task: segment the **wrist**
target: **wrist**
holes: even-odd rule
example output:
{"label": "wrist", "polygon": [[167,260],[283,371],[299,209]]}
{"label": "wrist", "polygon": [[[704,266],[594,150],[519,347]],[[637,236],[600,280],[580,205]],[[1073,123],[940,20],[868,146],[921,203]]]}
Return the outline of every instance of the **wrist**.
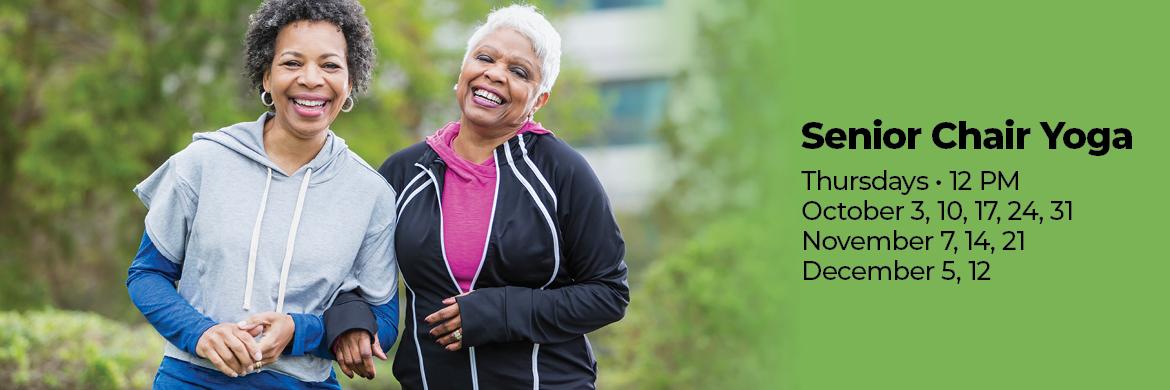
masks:
{"label": "wrist", "polygon": [[204,357],[199,352],[199,344],[203,342],[206,336],[216,324],[214,323],[210,323],[208,324],[198,324],[196,329],[192,334],[196,335],[193,337],[183,338],[186,340],[193,340],[189,342],[184,342],[184,345],[175,345],[178,347],[188,353],[201,357]]}
{"label": "wrist", "polygon": [[296,322],[291,314],[287,313],[282,313],[280,318],[277,320],[281,322],[281,326],[290,331],[287,334],[287,340],[290,341],[294,339],[296,334]]}
{"label": "wrist", "polygon": [[193,331],[180,338],[179,342],[181,345],[177,344],[174,346],[178,347],[188,353],[193,354],[198,356],[197,351],[199,342],[200,342],[210,329],[217,324],[209,320],[205,320],[195,325]]}

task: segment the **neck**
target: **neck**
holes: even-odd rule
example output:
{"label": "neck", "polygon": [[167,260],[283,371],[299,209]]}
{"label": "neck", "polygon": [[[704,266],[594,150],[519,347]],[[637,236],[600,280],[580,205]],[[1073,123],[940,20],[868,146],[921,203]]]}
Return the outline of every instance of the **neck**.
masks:
{"label": "neck", "polygon": [[460,122],[460,131],[452,143],[452,147],[458,156],[477,164],[481,164],[492,156],[493,150],[511,138],[520,127],[500,129],[487,129],[476,126],[461,117]]}
{"label": "neck", "polygon": [[285,173],[291,175],[314,158],[323,148],[327,135],[327,131],[322,131],[310,137],[301,137],[279,126],[276,121],[270,119],[265,123],[263,137],[264,147],[269,159],[273,161]]}

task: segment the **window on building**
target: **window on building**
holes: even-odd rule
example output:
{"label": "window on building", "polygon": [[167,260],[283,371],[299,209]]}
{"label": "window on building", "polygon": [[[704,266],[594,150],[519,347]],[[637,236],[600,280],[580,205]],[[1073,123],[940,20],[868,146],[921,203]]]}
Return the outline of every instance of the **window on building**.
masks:
{"label": "window on building", "polygon": [[578,9],[586,9],[590,10],[611,9],[652,6],[661,6],[664,0],[557,0],[556,3],[559,6],[571,5],[574,7],[583,7]]}
{"label": "window on building", "polygon": [[604,82],[599,84],[599,93],[609,112],[609,118],[585,143],[590,146],[627,145],[651,143],[655,140],[655,133],[663,121],[669,84],[665,78]]}
{"label": "window on building", "polygon": [[629,7],[652,6],[657,6],[662,4],[662,0],[592,0],[591,8],[596,9],[622,8]]}

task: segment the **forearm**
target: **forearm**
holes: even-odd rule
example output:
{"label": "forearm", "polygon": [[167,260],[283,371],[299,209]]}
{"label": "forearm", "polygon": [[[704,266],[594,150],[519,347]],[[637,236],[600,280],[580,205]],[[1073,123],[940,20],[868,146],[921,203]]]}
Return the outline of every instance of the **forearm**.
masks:
{"label": "forearm", "polygon": [[383,352],[388,352],[398,335],[398,296],[396,295],[387,303],[380,305],[371,305],[363,299],[361,295],[355,292],[346,292],[339,295],[332,306],[325,312],[325,341],[324,348],[331,349],[334,340],[350,330],[363,330],[373,335],[377,335]]}
{"label": "forearm", "polygon": [[378,340],[383,352],[388,352],[398,337],[398,315],[399,317],[398,304],[399,299],[396,294],[388,303],[381,305],[373,306],[372,309],[376,319]]}
{"label": "forearm", "polygon": [[177,347],[191,354],[196,354],[196,347],[201,336],[206,330],[215,325],[214,321],[199,312],[177,292],[175,283],[181,275],[181,268],[164,257],[155,247],[145,233],[137,255],[128,271],[127,286],[131,300],[147,320],[164,338]]}
{"label": "forearm", "polygon": [[371,305],[363,300],[360,294],[352,291],[340,293],[324,314],[325,335],[325,342],[321,347],[329,351],[336,339],[346,332],[353,330],[363,330],[372,335],[377,334],[379,325]]}
{"label": "forearm", "polygon": [[624,285],[602,282],[586,282],[554,289],[544,290],[513,286],[477,289],[473,293],[457,298],[459,303],[463,330],[463,343],[468,346],[521,341],[536,343],[555,343],[567,341],[598,329],[621,319],[629,302],[628,291]]}

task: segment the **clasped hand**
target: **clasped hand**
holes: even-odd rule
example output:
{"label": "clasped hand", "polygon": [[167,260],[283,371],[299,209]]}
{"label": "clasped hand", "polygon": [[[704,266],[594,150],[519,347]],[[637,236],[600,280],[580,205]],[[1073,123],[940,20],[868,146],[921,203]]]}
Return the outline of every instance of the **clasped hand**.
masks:
{"label": "clasped hand", "polygon": [[[377,335],[374,334],[372,344],[368,331],[357,329],[345,332],[335,340],[332,350],[343,373],[352,379],[355,374],[367,379],[374,379],[376,372],[373,362],[373,356],[383,360],[389,359],[382,350]],[[439,324],[429,332],[447,351],[457,351],[462,348],[461,335],[454,331],[461,331],[461,318],[458,304],[455,297],[444,299],[443,303],[446,307],[429,315],[424,319],[431,325]]]}
{"label": "clasped hand", "polygon": [[255,315],[247,320],[236,323],[220,323],[206,330],[198,341],[196,351],[198,356],[209,360],[222,373],[231,377],[236,377],[254,372],[263,366],[275,362],[293,337],[295,326],[291,316],[282,313],[268,312]]}
{"label": "clasped hand", "polygon": [[374,335],[371,343],[369,332],[363,329],[354,329],[344,333],[335,340],[332,349],[341,370],[346,376],[352,379],[355,374],[366,379],[374,379],[376,372],[372,357],[377,357],[384,361],[388,359],[380,344],[378,336]]}

